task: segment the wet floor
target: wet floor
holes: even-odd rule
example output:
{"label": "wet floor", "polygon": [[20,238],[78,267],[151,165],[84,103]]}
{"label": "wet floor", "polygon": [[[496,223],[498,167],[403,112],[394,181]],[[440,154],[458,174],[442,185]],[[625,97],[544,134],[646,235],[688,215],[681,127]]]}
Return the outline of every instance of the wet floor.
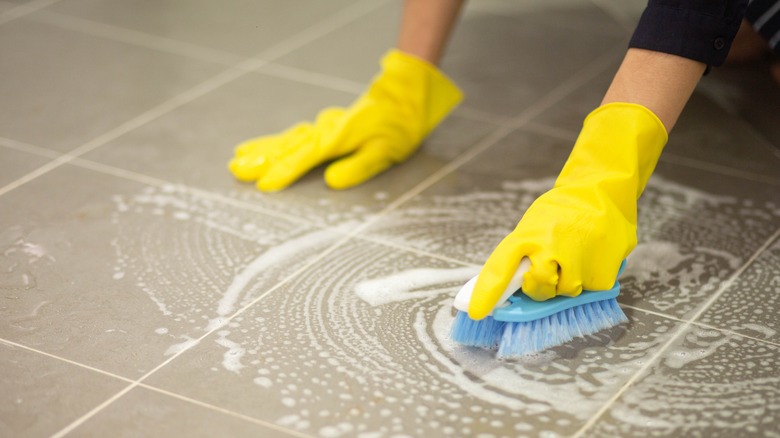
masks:
{"label": "wet floor", "polygon": [[456,346],[448,340],[453,296],[538,195],[550,188],[568,153],[584,116],[599,102],[621,58],[641,6],[641,1],[475,1],[465,10],[442,67],[463,88],[467,99],[408,162],[357,188],[340,192],[325,189],[320,168],[280,194],[263,194],[233,179],[225,167],[236,142],[310,119],[324,106],[349,104],[376,71],[381,54],[393,44],[400,13],[400,2],[343,0],[323,2],[163,1],[139,4],[112,0],[0,0],[0,303],[0,436],[295,436],[328,437],[491,436],[776,436],[780,412],[780,109],[780,93],[765,64],[725,67],[704,78],[682,117],[639,205],[639,243],[622,275],[620,303],[630,322],[519,361],[497,362],[490,352]]}

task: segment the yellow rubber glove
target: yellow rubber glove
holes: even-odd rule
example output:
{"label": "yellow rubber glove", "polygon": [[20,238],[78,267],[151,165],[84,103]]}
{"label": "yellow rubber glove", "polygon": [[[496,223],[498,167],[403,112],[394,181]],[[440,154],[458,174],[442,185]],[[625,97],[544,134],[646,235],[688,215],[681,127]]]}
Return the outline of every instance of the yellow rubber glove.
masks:
{"label": "yellow rubber glove", "polygon": [[573,149],[553,188],[539,197],[528,209],[514,231],[499,244],[484,265],[474,289],[468,312],[472,319],[481,319],[491,313],[524,256],[530,258],[531,268],[523,277],[523,291],[534,300],[543,301],[558,295],[577,296],[583,290],[605,290],[613,287],[621,262],[636,245],[637,201],[654,169],[668,137],[664,125],[650,110],[640,105],[624,103],[611,103],[598,108],[587,117]]}
{"label": "yellow rubber glove", "polygon": [[327,108],[319,113],[314,123],[301,123],[280,134],[251,139],[239,145],[228,167],[238,180],[255,181],[260,191],[276,191],[286,188],[313,168],[332,159],[343,157],[329,165],[325,173],[325,181],[332,189],[344,189],[364,182],[395,164],[402,162],[415,152],[425,137],[463,100],[460,90],[432,64],[397,50],[391,50],[382,59],[382,71],[373,81],[369,89],[348,108]]}

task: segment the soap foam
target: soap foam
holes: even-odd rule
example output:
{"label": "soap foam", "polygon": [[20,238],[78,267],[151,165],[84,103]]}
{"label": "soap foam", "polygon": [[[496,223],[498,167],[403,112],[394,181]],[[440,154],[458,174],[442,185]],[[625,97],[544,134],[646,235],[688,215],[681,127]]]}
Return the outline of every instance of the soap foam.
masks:
{"label": "soap foam", "polygon": [[[162,315],[177,321],[164,336],[185,340],[168,348],[167,355],[193,347],[204,330],[219,330],[214,342],[224,349],[221,366],[235,378],[248,378],[259,397],[272,394],[279,424],[322,436],[353,435],[493,435],[570,433],[576,430],[671,337],[676,322],[652,317],[632,321],[630,330],[612,329],[519,361],[497,362],[491,352],[457,346],[448,337],[453,318],[452,299],[461,284],[479,270],[472,266],[459,266],[363,242],[345,246],[315,266],[317,275],[303,274],[229,324],[228,317],[273,285],[268,276],[330,242],[330,234],[299,225],[257,224],[253,213],[195,198],[173,186],[117,199],[116,222],[123,232],[117,240],[117,271],[137,280]],[[715,196],[657,178],[648,187],[644,201],[654,208],[640,211],[640,235],[649,236],[638,245],[623,276],[630,291],[665,311],[686,313],[717,287],[727,273],[744,261],[745,255],[735,253],[744,240],[759,239],[765,224],[778,220],[771,208],[728,197]],[[533,199],[551,186],[552,179],[506,183],[500,191],[428,197],[392,213],[374,230],[399,242],[466,261],[481,263]],[[662,430],[684,430],[685,417],[666,414],[665,407],[640,396],[655,416],[618,404],[613,415],[625,424],[653,422]],[[676,348],[661,362],[667,369],[681,371],[705,362],[729,343],[716,340],[710,344]],[[749,218],[738,236],[730,234],[721,247],[710,235],[746,214]],[[336,212],[329,220],[351,224],[359,211],[353,209],[341,216]],[[770,378],[747,379],[743,387],[778,383]],[[680,296],[655,296],[654,290],[676,290]],[[165,228],[166,220],[176,220],[177,229]],[[694,405],[694,395],[683,402]]]}

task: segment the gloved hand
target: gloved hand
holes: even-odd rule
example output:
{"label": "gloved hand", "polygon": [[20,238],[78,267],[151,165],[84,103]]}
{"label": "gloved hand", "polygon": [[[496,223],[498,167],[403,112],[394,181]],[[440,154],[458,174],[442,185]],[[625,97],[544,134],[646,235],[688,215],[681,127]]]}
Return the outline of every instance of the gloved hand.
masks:
{"label": "gloved hand", "polygon": [[369,89],[348,108],[328,108],[320,112],[314,123],[301,123],[280,134],[251,139],[238,146],[228,169],[241,181],[256,181],[260,191],[275,191],[283,189],[320,164],[346,155],[326,168],[325,177],[326,184],[334,189],[348,188],[364,182],[393,165],[402,162],[415,152],[422,141],[448,114],[463,99],[460,90],[432,64],[397,50],[392,50],[382,58],[382,72],[373,81]]}
{"label": "gloved hand", "polygon": [[524,256],[530,257],[531,267],[523,277],[523,291],[534,300],[543,301],[558,295],[577,296],[583,290],[607,290],[614,284],[621,262],[636,245],[637,201],[653,171],[668,137],[664,124],[648,109],[638,104],[612,103],[598,108],[587,117],[573,149],[553,188],[533,202],[515,229],[496,248],[484,265],[474,289],[468,312],[472,319],[479,320],[491,313]]}

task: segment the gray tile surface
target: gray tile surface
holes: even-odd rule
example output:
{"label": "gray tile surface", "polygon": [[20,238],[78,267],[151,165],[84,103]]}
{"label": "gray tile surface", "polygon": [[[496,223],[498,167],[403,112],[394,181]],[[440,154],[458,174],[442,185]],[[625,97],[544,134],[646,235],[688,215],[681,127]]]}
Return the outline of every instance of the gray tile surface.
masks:
{"label": "gray tile surface", "polygon": [[676,322],[630,311],[631,323],[547,352],[531,360],[501,363],[485,351],[454,346],[447,336],[452,322],[451,297],[464,280],[474,274],[472,269],[370,243],[351,243],[335,251],[315,269],[295,279],[235,320],[233,325],[206,340],[150,379],[147,383],[306,433],[325,436],[341,431],[350,437],[368,433],[420,436],[469,436],[484,433],[507,437],[545,429],[565,434],[575,431],[664,341]]}
{"label": "gray tile surface", "polygon": [[[619,299],[631,322],[521,360],[498,362],[486,351],[457,347],[449,341],[452,295],[475,271],[536,196],[549,188],[566,158],[584,116],[599,103],[644,0],[470,1],[444,61],[444,68],[468,94],[466,104],[444,123],[411,159],[363,186],[340,192],[325,189],[319,168],[285,191],[268,196],[233,180],[225,168],[236,143],[313,118],[322,107],[349,104],[377,70],[379,57],[395,39],[400,2],[165,1],[148,3],[87,0],[35,2],[44,9],[0,25],[0,138],[67,153],[86,142],[97,149],[0,194],[0,410],[0,436],[102,436],[308,436],[369,438],[399,436],[583,436],[773,436],[778,412],[777,242],[760,254],[780,228],[776,87],[761,68],[719,69],[701,83],[640,203],[640,243],[630,258]],[[278,62],[201,92],[182,95],[240,60],[271,48]],[[0,187],[54,158],[0,146]],[[534,118],[494,144],[503,121],[523,113]],[[154,115],[117,136],[100,137],[143,114]],[[156,115],[148,110],[172,99],[176,104]],[[114,398],[129,382],[137,380],[135,388]],[[426,180],[432,184],[419,193],[410,191]],[[708,327],[687,325],[694,316]],[[18,2],[0,2],[0,13]],[[601,70],[585,68],[599,58]]]}
{"label": "gray tile surface", "polygon": [[[581,1],[574,10],[540,11],[538,7],[525,12],[521,6],[503,14],[485,12],[477,8],[467,11],[454,34],[441,67],[465,92],[464,105],[490,114],[498,120],[508,118],[519,113],[563,81],[573,76],[595,58],[624,44],[621,34],[602,33],[578,28],[563,28],[561,23],[582,21],[583,10],[599,17],[589,21],[594,27],[615,24],[591,5]],[[282,64],[349,79],[361,83],[367,82],[375,73],[382,53],[393,44],[395,32],[394,19],[399,13],[397,4],[389,3],[383,8],[348,26],[277,60]],[[550,63],[548,55],[553,49],[560,62]],[[363,34],[365,38],[354,38],[354,34]]]}
{"label": "gray tile surface", "polygon": [[[716,290],[780,227],[780,200],[776,186],[696,170],[662,162],[639,203],[638,229],[639,245],[629,258],[628,268],[622,277],[623,287],[621,302],[684,318]],[[526,209],[535,198],[551,187],[568,154],[571,142],[524,131],[516,131],[509,136],[409,202],[383,218],[366,232],[391,242],[445,255],[458,260],[481,264],[505,235],[512,230]]]}
{"label": "gray tile surface", "polygon": [[277,438],[298,436],[270,426],[251,422],[219,411],[143,388],[135,388],[126,395],[78,428],[72,436],[90,437],[99,436],[135,437],[152,435],[162,437],[184,436],[188,437],[247,436]]}
{"label": "gray tile surface", "polygon": [[3,371],[0,377],[0,417],[0,436],[9,437],[42,437],[51,435],[81,416],[110,396],[127,386],[126,382],[20,348],[12,346],[0,341],[0,365]]}
{"label": "gray tile surface", "polygon": [[320,109],[334,105],[345,106],[355,99],[355,95],[257,74],[250,74],[228,84],[159,119],[88,154],[85,158],[154,176],[169,181],[194,186],[320,223],[332,225],[350,224],[379,212],[389,203],[445,165],[486,135],[494,125],[457,117],[450,118],[424,143],[414,158],[364,185],[348,191],[335,192],[326,188],[323,182],[324,167],[316,169],[285,191],[263,195],[250,183],[236,182],[227,170],[227,162],[232,157],[235,145],[246,139],[279,132],[302,120],[312,120]]}
{"label": "gray tile surface", "polygon": [[779,145],[780,141],[780,89],[769,73],[769,65],[778,61],[770,58],[757,61],[743,65],[731,65],[715,70],[711,78],[701,87],[701,91],[731,114],[743,120],[752,127],[773,145],[775,154],[780,157]]}
{"label": "gray tile surface", "polygon": [[3,1],[1,2],[0,3],[0,14],[2,14],[10,10],[15,7],[15,5],[11,3]]}
{"label": "gray tile surface", "polygon": [[[337,236],[323,232],[312,234],[307,226],[277,218],[201,200],[180,192],[175,187],[156,188],[74,167],[63,167],[0,197],[0,251],[3,255],[0,286],[5,298],[0,305],[0,337],[128,377],[140,377],[217,324],[300,266]],[[292,243],[303,234],[315,245],[304,254],[272,253],[263,258],[267,251],[283,242]],[[286,262],[273,271],[263,270],[269,256]],[[240,289],[241,281],[252,283]]]}
{"label": "gray tile surface", "polygon": [[589,436],[608,437],[651,436],[752,437],[777,435],[777,422],[780,415],[780,376],[777,372],[780,347],[711,330],[694,327],[686,331],[681,338],[670,347],[654,368],[644,375],[618,399],[599,423],[590,431]]}
{"label": "gray tile surface", "polygon": [[776,242],[760,255],[754,262],[701,317],[701,322],[729,330],[777,343],[780,339],[780,279],[780,240]]}
{"label": "gray tile surface", "polygon": [[47,163],[52,160],[40,156],[5,147],[0,144],[0,188],[10,183]]}
{"label": "gray tile surface", "polygon": [[[464,19],[453,38],[442,67],[465,90],[467,105],[491,114],[498,118],[513,116],[519,114],[547,93],[568,79],[580,74],[584,67],[603,55],[617,50],[625,44],[624,37],[575,29],[563,29],[532,16],[513,15],[475,14]],[[551,62],[549,55],[552,50],[556,53],[556,61]]]}
{"label": "gray tile surface", "polygon": [[63,30],[21,18],[0,26],[0,76],[4,78],[0,83],[0,95],[4,96],[0,111],[0,134],[12,139],[63,152],[71,150],[216,74],[222,67],[198,61]]}
{"label": "gray tile surface", "polygon": [[[714,75],[703,78],[673,130],[661,160],[678,162],[682,159],[712,164],[736,172],[758,176],[780,182],[780,152],[777,145],[780,137],[772,133],[773,126],[780,126],[780,110],[772,109],[776,102],[780,102],[780,91],[768,89],[767,84],[762,84],[765,96],[759,98],[753,93],[754,102],[766,99],[768,108],[754,109],[737,90],[750,87],[752,77],[731,76],[732,82],[724,81],[722,72],[715,71]],[[611,81],[611,75],[602,75],[575,91],[572,96],[544,111],[533,121],[561,131],[570,132],[574,137],[578,133],[587,114],[598,106]],[[750,117],[735,117],[735,103],[728,102],[729,92],[735,93],[745,112],[750,111]],[[767,125],[765,130],[757,129],[757,124]],[[616,63],[608,71],[614,71],[620,63]],[[776,84],[768,84],[777,89]]]}
{"label": "gray tile surface", "polygon": [[167,0],[150,3],[143,6],[118,0],[107,1],[97,0],[68,0],[52,5],[51,10],[68,15],[139,31],[226,52],[248,56],[257,55],[262,51],[291,37],[301,30],[312,26],[330,15],[335,14],[352,2],[348,0],[336,0],[325,2],[317,2],[297,0],[293,2],[235,0],[216,3],[206,0],[193,1],[187,0]]}

